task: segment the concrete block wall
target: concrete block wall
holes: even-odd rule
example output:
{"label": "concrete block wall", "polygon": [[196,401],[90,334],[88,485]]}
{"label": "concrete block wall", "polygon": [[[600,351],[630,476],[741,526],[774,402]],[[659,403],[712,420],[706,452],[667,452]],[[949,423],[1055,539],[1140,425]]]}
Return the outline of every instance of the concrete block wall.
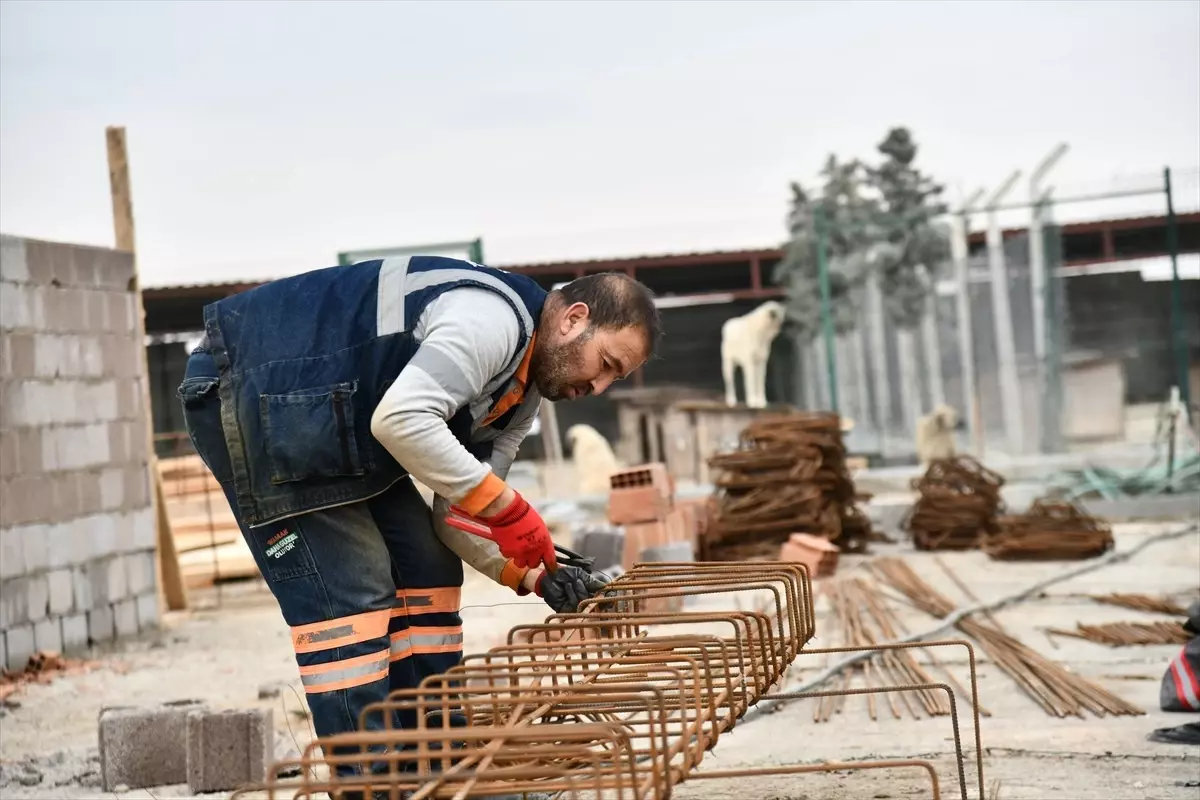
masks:
{"label": "concrete block wall", "polygon": [[4,236],[0,237],[0,652],[8,669],[20,669],[35,650],[77,651],[89,645],[158,625],[155,518],[152,512],[141,332],[132,255],[111,250]]}

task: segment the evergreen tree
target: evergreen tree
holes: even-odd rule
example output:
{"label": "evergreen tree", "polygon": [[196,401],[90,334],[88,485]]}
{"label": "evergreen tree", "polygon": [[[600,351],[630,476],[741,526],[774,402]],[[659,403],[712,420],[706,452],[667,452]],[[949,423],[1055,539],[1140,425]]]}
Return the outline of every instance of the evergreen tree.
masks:
{"label": "evergreen tree", "polygon": [[879,191],[881,203],[875,226],[880,242],[871,249],[868,259],[878,271],[887,315],[901,328],[910,329],[918,324],[924,311],[929,289],[927,280],[934,277],[950,257],[948,230],[932,221],[946,212],[946,204],[939,200],[944,188],[913,166],[918,148],[907,128],[899,127],[891,130],[877,148],[885,158],[880,167],[868,169],[869,182]]}
{"label": "evergreen tree", "polygon": [[790,236],[783,258],[774,271],[773,280],[785,289],[789,328],[798,344],[808,344],[821,330],[819,274],[817,255],[817,214],[824,240],[835,329],[840,333],[854,330],[857,318],[857,290],[865,278],[869,263],[865,256],[868,244],[879,236],[876,220],[879,215],[878,203],[862,194],[867,169],[858,161],[839,162],[835,155],[829,155],[822,173],[824,180],[821,196],[814,201],[796,182],[791,184],[792,204],[788,219]]}

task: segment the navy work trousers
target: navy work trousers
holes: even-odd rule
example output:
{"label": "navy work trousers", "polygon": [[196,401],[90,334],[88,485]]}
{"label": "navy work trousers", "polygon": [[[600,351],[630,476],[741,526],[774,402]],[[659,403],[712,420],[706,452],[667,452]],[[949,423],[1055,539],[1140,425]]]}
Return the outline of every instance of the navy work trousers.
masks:
{"label": "navy work trousers", "polygon": [[[408,477],[370,500],[307,513],[252,529],[238,519],[244,538],[290,629],[300,675],[317,733],[321,737],[362,729],[379,729],[386,724],[380,713],[361,715],[369,704],[383,701],[391,690],[415,688],[424,677],[443,672],[462,658],[462,622],[459,616],[463,563],[434,533],[430,509]],[[238,517],[230,459],[222,429],[217,366],[210,355],[198,350],[189,357],[184,380],[178,389],[187,429],[195,449],[223,489],[234,515]],[[409,729],[416,721],[398,714],[391,724]],[[356,766],[338,772],[359,772]]]}

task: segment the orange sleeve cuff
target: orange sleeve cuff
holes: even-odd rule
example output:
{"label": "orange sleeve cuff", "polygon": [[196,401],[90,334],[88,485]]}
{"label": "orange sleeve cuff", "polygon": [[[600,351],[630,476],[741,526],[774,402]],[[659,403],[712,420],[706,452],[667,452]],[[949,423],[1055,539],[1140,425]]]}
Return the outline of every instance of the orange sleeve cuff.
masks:
{"label": "orange sleeve cuff", "polygon": [[504,585],[511,589],[519,595],[527,594],[528,590],[523,587],[522,583],[529,569],[524,567],[518,567],[511,558],[505,564],[500,575],[500,582]]}
{"label": "orange sleeve cuff", "polygon": [[465,495],[458,505],[472,515],[477,515],[485,508],[502,494],[506,486],[505,482],[490,470],[484,480]]}

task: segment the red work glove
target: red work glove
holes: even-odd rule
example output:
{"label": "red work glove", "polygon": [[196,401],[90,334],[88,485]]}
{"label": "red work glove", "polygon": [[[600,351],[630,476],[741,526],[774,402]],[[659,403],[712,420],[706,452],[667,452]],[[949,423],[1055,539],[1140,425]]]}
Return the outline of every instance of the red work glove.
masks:
{"label": "red work glove", "polygon": [[[555,551],[548,528],[540,516],[520,494],[516,493],[514,501],[498,514],[485,520],[474,517],[457,506],[451,508],[447,523],[466,531],[497,542],[502,555],[513,560],[518,567],[533,568],[543,564],[551,573],[558,569]],[[455,520],[456,516],[475,524],[475,527],[467,527]]]}

